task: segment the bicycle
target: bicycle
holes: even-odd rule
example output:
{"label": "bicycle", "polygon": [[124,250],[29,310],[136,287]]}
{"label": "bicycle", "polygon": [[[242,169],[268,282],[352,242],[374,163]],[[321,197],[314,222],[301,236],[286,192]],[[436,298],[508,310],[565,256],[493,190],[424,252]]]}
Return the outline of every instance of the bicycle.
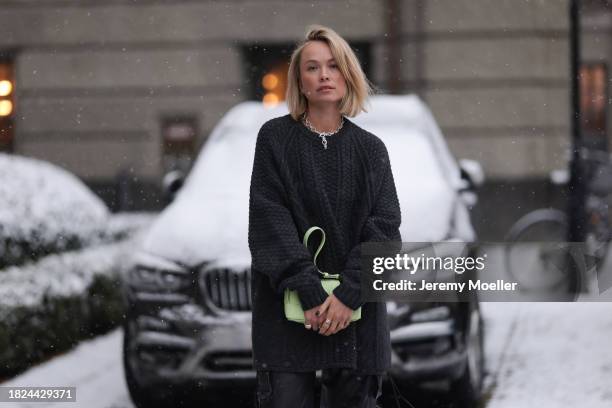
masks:
{"label": "bicycle", "polygon": [[[593,269],[598,272],[605,262],[612,235],[607,198],[612,194],[612,156],[605,152],[583,148],[579,152],[584,169],[585,179],[588,180],[585,207],[588,222],[585,242],[576,250],[577,244],[567,243],[567,233],[569,225],[567,214],[563,211],[553,208],[541,208],[528,213],[515,222],[505,237],[505,261],[506,271],[510,278],[514,280],[522,291],[545,292],[563,291],[567,293],[576,294],[585,290],[589,282],[581,271],[588,272]],[[550,174],[553,184],[562,185],[567,183],[567,177],[559,178],[560,170]],[[570,262],[575,263],[571,268]]]}

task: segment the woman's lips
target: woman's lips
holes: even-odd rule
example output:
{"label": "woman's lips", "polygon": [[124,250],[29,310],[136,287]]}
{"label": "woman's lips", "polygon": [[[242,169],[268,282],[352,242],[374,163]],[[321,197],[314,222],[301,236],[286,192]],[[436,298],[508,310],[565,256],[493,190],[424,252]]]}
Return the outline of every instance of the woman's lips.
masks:
{"label": "woman's lips", "polygon": [[335,88],[329,87],[323,87],[325,88],[320,88],[319,87],[318,92],[330,91],[334,89]]}

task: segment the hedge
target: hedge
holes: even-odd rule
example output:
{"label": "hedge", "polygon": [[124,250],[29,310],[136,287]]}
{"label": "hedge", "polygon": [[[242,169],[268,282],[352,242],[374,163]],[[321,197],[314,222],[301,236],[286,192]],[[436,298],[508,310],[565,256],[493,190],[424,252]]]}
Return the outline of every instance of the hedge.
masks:
{"label": "hedge", "polygon": [[126,273],[130,266],[126,260],[133,251],[138,238],[134,237],[120,242],[88,249],[48,256],[35,263],[19,267],[10,267],[0,272],[0,378],[9,378],[54,355],[69,350],[81,341],[109,331],[120,324],[124,316],[124,307],[120,287],[122,274]]}

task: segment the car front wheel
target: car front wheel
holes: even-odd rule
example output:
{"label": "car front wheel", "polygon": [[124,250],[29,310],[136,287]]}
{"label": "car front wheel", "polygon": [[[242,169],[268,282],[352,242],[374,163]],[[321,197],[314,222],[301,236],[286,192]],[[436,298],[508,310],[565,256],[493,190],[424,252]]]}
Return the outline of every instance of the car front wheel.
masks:
{"label": "car front wheel", "polygon": [[[173,400],[172,395],[168,395],[167,387],[156,386],[155,388],[149,385],[144,384],[142,376],[144,376],[139,367],[137,352],[135,345],[136,328],[135,322],[131,319],[126,319],[124,326],[123,353],[123,362],[126,382],[130,396],[134,404],[138,408],[151,408],[164,407],[168,406],[168,402]],[[165,390],[164,394],[159,393],[160,390]]]}

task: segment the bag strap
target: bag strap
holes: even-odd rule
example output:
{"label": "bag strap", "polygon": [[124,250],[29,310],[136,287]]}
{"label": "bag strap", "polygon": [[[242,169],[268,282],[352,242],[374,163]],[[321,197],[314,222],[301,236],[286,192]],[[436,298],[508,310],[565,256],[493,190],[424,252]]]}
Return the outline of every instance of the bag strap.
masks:
{"label": "bag strap", "polygon": [[317,249],[314,256],[313,261],[319,273],[323,275],[324,278],[340,279],[340,274],[328,274],[330,273],[320,271],[317,265],[317,258],[325,243],[326,235],[323,229],[317,226],[311,226],[306,232],[303,239],[303,243],[308,249],[308,241],[311,234],[315,231],[320,231],[322,234],[322,238],[318,248]]}

